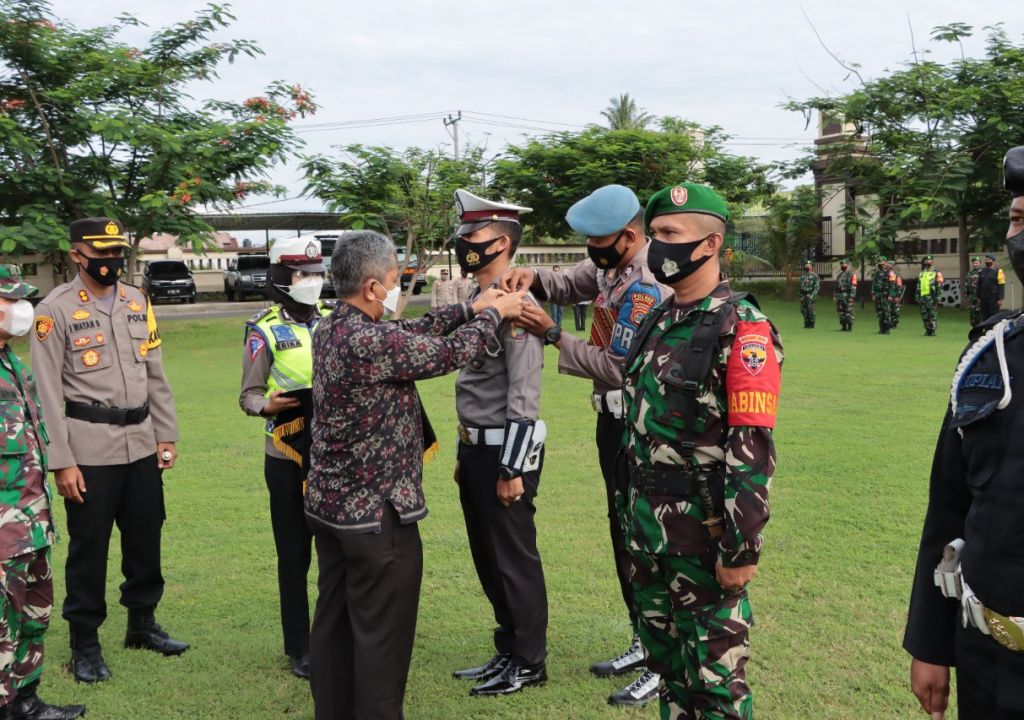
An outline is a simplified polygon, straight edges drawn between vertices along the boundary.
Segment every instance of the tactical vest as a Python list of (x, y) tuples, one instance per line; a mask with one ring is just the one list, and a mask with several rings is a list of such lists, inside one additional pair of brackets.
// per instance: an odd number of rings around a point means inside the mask
[[(319, 302), (313, 327), (309, 327), (304, 324), (288, 322), (281, 318), (279, 305), (273, 306), (253, 324), (264, 334), (273, 358), (267, 383), (266, 398), (275, 390), (286, 392), (311, 387), (313, 370), (312, 353), (312, 336), (319, 318), (330, 314), (331, 309)], [(273, 434), (267, 429), (267, 435)]]

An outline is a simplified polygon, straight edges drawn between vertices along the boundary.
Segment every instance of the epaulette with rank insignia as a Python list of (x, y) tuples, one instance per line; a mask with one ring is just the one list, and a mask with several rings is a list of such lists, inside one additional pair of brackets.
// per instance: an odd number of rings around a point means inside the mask
[(255, 313), (247, 320), (247, 324), (255, 324), (269, 316), (272, 313), (276, 311), (276, 306), (271, 306)]

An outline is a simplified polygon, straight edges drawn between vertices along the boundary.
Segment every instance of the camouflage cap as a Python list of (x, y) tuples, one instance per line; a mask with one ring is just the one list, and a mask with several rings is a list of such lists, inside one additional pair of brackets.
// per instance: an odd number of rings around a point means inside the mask
[(0, 297), (12, 300), (16, 300), (35, 296), (38, 292), (38, 288), (23, 281), (19, 266), (12, 264), (0, 264)]

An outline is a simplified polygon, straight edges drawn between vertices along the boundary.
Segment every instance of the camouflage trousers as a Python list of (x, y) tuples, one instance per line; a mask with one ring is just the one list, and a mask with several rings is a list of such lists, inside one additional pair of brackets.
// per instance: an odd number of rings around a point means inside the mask
[(889, 298), (890, 314), (892, 320), (891, 327), (895, 328), (899, 326), (901, 311), (901, 298)]
[(924, 327), (926, 331), (935, 331), (937, 326), (937, 302), (935, 297), (931, 296), (927, 296), (919, 298), (919, 308)]
[(40, 679), (44, 656), (44, 635), (48, 626), (53, 602), (53, 588), (50, 561), (50, 548), (46, 547), (35, 552), (26, 553), (3, 561), (4, 578), (0, 582), (3, 589), (3, 603), (0, 615), (0, 706), (4, 706), (13, 700), (17, 690)]
[(814, 323), (816, 318), (815, 311), (815, 295), (809, 295), (801, 294), (800, 299), (800, 306), (804, 321), (806, 326)]
[(852, 323), (855, 319), (855, 302), (851, 299), (847, 297), (838, 297), (836, 300), (836, 308), (838, 317), (841, 323)]
[(715, 553), (709, 549), (705, 556), (654, 555), (631, 551), (631, 574), (634, 597), (639, 611), (639, 636), (648, 654), (648, 668), (661, 674), (659, 689), (661, 720), (750, 720), (752, 716), (752, 695), (745, 678), (745, 669), (749, 656), (748, 634), (753, 618), (747, 592), (725, 594), (714, 575)]
[(980, 300), (975, 297), (971, 297), (968, 302), (970, 322), (971, 326), (975, 327), (981, 323), (983, 319), (981, 309)]
[(876, 296), (874, 300), (876, 315), (880, 324), (890, 328), (893, 326), (892, 308), (888, 298), (880, 298)]

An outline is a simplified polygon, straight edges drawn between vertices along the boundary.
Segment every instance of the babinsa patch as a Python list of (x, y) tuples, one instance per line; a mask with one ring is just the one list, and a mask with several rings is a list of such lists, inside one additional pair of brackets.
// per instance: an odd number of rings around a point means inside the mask
[(759, 374), (765, 366), (768, 350), (769, 338), (755, 333), (738, 337), (741, 358), (743, 365), (748, 372), (753, 375)]

